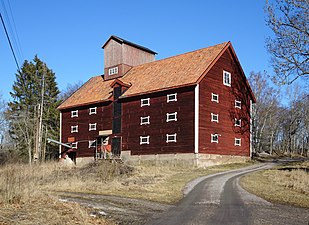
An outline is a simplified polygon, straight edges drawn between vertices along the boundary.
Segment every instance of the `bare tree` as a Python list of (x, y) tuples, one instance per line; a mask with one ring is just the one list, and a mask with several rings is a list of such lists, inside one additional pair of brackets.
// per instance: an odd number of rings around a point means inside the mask
[(253, 147), (255, 152), (259, 152), (263, 151), (272, 152), (274, 140), (274, 138), (277, 132), (278, 128), (277, 112), (279, 107), (279, 91), (273, 87), (271, 87), (269, 83), (267, 74), (259, 72), (257, 73), (251, 72), (250, 74), (249, 81), (256, 98), (256, 104), (254, 104), (252, 116), (253, 126), (252, 134), (253, 138)]
[(267, 40), (267, 46), (268, 50), (272, 56), (272, 63), (275, 72), (274, 81), (279, 84), (290, 84), (300, 77), (308, 79), (309, 75), (309, 35), (308, 31), (309, 23), (309, 0), (275, 0), (275, 4), (271, 4), (268, 0), (265, 9), (267, 13), (267, 25), (271, 28), (274, 33), (274, 37)]
[(72, 84), (67, 84), (66, 88), (60, 92), (59, 99), (62, 101), (66, 100), (69, 97), (80, 88), (83, 84), (83, 82), (81, 81), (76, 82), (78, 83)]

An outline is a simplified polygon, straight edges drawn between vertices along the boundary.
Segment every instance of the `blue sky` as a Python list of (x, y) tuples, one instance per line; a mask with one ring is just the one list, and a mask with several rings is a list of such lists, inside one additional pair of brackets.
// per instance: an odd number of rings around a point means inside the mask
[[(57, 81), (60, 90), (64, 89), (68, 83), (74, 84), (80, 81), (86, 82), (91, 76), (103, 74), (103, 52), (101, 48), (110, 35), (115, 35), (158, 52), (156, 59), (160, 59), (220, 43), (227, 41), (231, 41), (242, 66), (247, 77), (252, 70), (256, 72), (265, 70), (271, 73), (271, 68), (269, 62), (269, 56), (265, 48), (265, 39), (271, 35), (271, 31), (265, 24), (264, 1), (258, 0), (240, 0), (236, 1), (226, 0), (193, 0), (189, 1), (163, 0), (150, 1), (144, 0), (134, 0), (130, 1), (124, 0), (113, 1), (93, 0), (86, 1), (82, 0), (30, 0), (26, 1), (16, 0), (1, 0), (0, 9), (4, 17), (3, 2), (8, 12), (10, 5), (15, 24), (23, 57), (17, 57), (21, 65), (24, 59), (33, 60), (35, 53), (56, 73)], [(17, 69), (3, 29), (1, 24), (0, 33), (0, 73), (1, 79), (0, 92), (6, 100), (10, 99), (9, 91), (11, 91)], [(12, 28), (14, 25), (11, 19)]]

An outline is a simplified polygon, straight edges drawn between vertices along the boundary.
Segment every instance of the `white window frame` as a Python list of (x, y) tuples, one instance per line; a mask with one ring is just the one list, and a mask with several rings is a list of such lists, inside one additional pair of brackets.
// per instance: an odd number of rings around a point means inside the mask
[(235, 100), (235, 108), (237, 108), (241, 109), (241, 101), (237, 100)]
[[(177, 112), (172, 112), (174, 113), (166, 113), (167, 118), (166, 116), (166, 122), (175, 121), (177, 121)], [(175, 118), (170, 118), (170, 117), (174, 117)]]
[[(219, 135), (220, 134), (211, 134), (211, 143), (218, 143)], [(213, 139), (216, 137), (216, 140)]]
[[(223, 71), (223, 84), (227, 86), (231, 86), (231, 73), (226, 71)], [(226, 78), (227, 75), (227, 80)]]
[[(211, 122), (214, 122), (219, 123), (219, 115), (217, 114), (211, 113)], [(216, 119), (213, 117), (218, 117)]]
[(97, 146), (93, 146), (91, 145), (97, 141), (95, 140), (89, 140), (88, 143), (88, 148), (92, 148)]
[[(218, 103), (219, 103), (219, 95), (217, 94), (212, 93), (212, 96), (211, 101)], [(215, 100), (215, 98), (216, 98), (216, 99)]]
[(146, 106), (150, 106), (150, 98), (143, 98), (145, 99), (141, 99), (141, 107)]
[(150, 116), (145, 116), (147, 117), (140, 117), (140, 125), (145, 125), (150, 124)]
[(97, 107), (91, 107), (93, 108), (89, 108), (89, 115), (96, 114), (97, 114)]
[[(235, 118), (235, 126), (240, 127), (241, 127), (241, 119), (239, 119)], [(239, 125), (238, 123), (239, 120)]]
[(89, 131), (92, 131), (97, 129), (97, 123), (89, 123)]
[(175, 94), (168, 94), (167, 97), (167, 104), (168, 102), (177, 101), (177, 93), (173, 93)]
[(166, 134), (166, 143), (177, 142), (177, 133), (173, 133), (175, 134)]
[[(235, 138), (235, 143), (234, 141), (235, 146), (241, 146), (241, 138)], [(239, 142), (239, 143), (238, 144), (238, 142)]]
[(118, 67), (116, 66), (117, 67), (109, 68), (108, 73), (110, 75), (118, 74)]
[(140, 145), (147, 144), (151, 143), (150, 142), (149, 140), (150, 138), (149, 134), (148, 136), (140, 136)]
[(72, 126), (71, 127), (71, 133), (78, 133), (78, 125), (74, 125)]
[(77, 149), (77, 146), (78, 142), (75, 142), (71, 143), (72, 150), (73, 149)]
[(71, 118), (78, 117), (78, 110), (74, 110), (72, 111), (71, 112)]

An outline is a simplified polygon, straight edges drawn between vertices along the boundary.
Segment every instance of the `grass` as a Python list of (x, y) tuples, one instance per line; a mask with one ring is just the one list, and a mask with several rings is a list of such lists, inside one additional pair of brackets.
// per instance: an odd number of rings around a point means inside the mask
[(241, 184), (244, 188), (250, 192), (263, 198), (271, 202), (283, 204), (290, 204), (295, 206), (304, 207), (309, 207), (309, 173), (302, 169), (309, 168), (309, 160), (307, 162), (292, 164), (281, 166), (271, 169), (265, 171), (261, 171), (247, 175), (241, 179)]
[(100, 161), (101, 162), (89, 164), (80, 168), (76, 167), (70, 168), (57, 163), (48, 163), (32, 166), (20, 164), (11, 164), (0, 167), (0, 224), (112, 224), (112, 222), (104, 219), (105, 218), (92, 217), (88, 209), (73, 203), (61, 202), (54, 196), (59, 192), (79, 192), (112, 195), (137, 198), (167, 203), (174, 203), (182, 198), (182, 190), (187, 182), (197, 177), (228, 170), (240, 168), (252, 164), (234, 164), (211, 167), (205, 169), (192, 167), (183, 163), (169, 164), (159, 164), (150, 163), (139, 165), (130, 165)]
[[(167, 164), (167, 163), (158, 165), (151, 163), (136, 165), (134, 167), (123, 165), (115, 165), (114, 171), (120, 170), (117, 176), (109, 176), (110, 172), (105, 172), (106, 162), (103, 161), (94, 166), (94, 171), (89, 172), (89, 170), (84, 168), (73, 170), (70, 177), (60, 178), (52, 186), (50, 185), (43, 186), (44, 190), (55, 191), (80, 192), (96, 194), (100, 194), (121, 196), (133, 198), (137, 198), (154, 201), (173, 204), (183, 197), (182, 191), (186, 183), (198, 177), (223, 171), (239, 168), (252, 163), (242, 164), (233, 164), (211, 167), (205, 169), (193, 167), (182, 163), (176, 164)], [(89, 173), (80, 172), (87, 170)]]

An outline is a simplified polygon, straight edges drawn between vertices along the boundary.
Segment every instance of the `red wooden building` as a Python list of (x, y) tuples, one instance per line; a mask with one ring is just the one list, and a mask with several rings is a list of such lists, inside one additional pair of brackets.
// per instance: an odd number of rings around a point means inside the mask
[[(103, 149), (111, 150), (113, 156), (119, 156), (129, 159), (173, 158), (190, 159), (208, 164), (212, 164), (218, 161), (231, 161), (250, 157), (251, 151), (250, 122), (251, 105), (256, 101), (236, 55), (230, 42), (220, 44), (160, 60), (155, 60), (155, 52), (149, 49), (112, 35), (103, 46), (104, 52), (104, 75), (93, 77), (59, 106), (61, 122), (61, 143), (72, 143), (72, 149), (69, 153), (78, 159), (86, 157), (97, 157), (99, 152)], [(67, 150), (61, 149), (62, 154)]]

